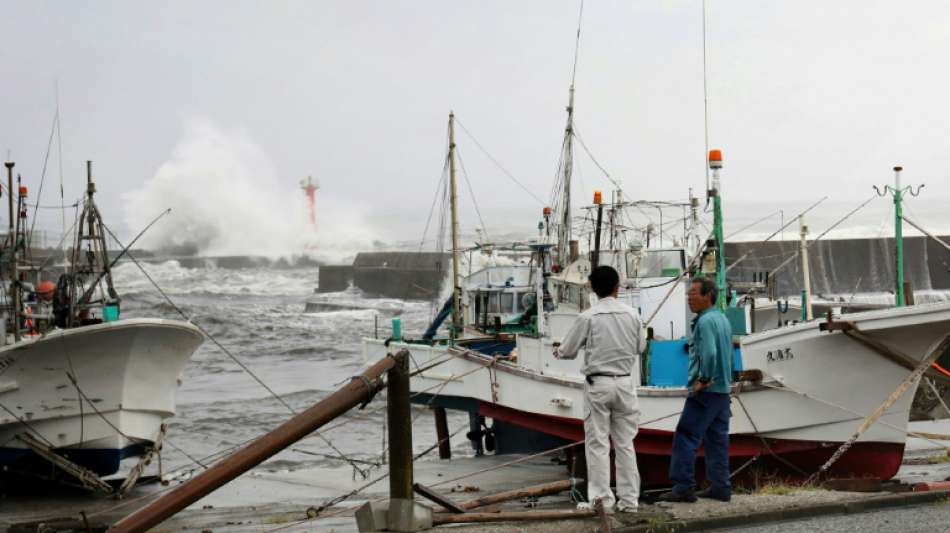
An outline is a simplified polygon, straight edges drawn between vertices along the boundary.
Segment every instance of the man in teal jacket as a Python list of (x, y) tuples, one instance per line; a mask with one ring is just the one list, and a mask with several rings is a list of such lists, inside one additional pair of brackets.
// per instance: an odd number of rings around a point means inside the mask
[[(670, 478), (673, 483), (673, 489), (659, 498), (665, 501), (695, 502), (698, 496), (728, 502), (731, 498), (731, 485), (729, 479), (728, 444), (733, 347), (731, 326), (727, 318), (715, 305), (718, 293), (716, 283), (709, 279), (700, 277), (692, 280), (688, 294), (689, 308), (697, 315), (693, 322), (689, 354), (688, 383), (689, 393), (675, 432), (670, 468)], [(701, 441), (704, 447), (705, 455), (706, 477), (710, 484), (709, 489), (695, 493), (695, 456)]]

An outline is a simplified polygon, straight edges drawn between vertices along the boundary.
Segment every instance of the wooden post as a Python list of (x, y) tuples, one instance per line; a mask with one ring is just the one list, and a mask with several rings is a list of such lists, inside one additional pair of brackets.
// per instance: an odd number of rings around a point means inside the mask
[(412, 428), (410, 407), (409, 368), (408, 358), (405, 353), (401, 352), (395, 356), (395, 363), (388, 371), (387, 385), (388, 389), (387, 409), (389, 442), (390, 476), (390, 499), (413, 500)]
[(440, 459), (451, 459), (451, 445), (448, 428), (446, 408), (442, 407), (434, 407), (433, 411), (435, 419), (436, 431), (439, 448), (439, 455)]
[(903, 283), (905, 302), (906, 305), (915, 305), (914, 299), (914, 295), (911, 282), (908, 280)]

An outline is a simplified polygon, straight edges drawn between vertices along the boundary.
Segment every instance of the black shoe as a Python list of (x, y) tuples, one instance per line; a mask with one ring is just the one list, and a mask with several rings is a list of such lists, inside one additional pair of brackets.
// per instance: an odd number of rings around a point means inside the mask
[(678, 502), (693, 503), (697, 501), (697, 497), (693, 490), (689, 490), (682, 493), (678, 493), (674, 491), (670, 491), (663, 494), (658, 498), (659, 501), (670, 502)]
[(711, 488), (700, 491), (694, 495), (700, 498), (712, 499), (724, 502), (731, 502), (731, 493), (726, 493), (717, 491), (713, 491)]

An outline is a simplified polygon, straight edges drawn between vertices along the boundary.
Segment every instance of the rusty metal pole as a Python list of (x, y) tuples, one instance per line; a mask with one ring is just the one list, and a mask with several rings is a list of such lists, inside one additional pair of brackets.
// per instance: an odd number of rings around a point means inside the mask
[(434, 407), (433, 410), (435, 421), (437, 439), (439, 447), (439, 455), (440, 459), (451, 459), (451, 444), (449, 434), (446, 409), (443, 407)]
[[(369, 398), (383, 386), (379, 380), (380, 376), (394, 366), (395, 357), (386, 356), (330, 396), (212, 466), (205, 471), (148, 505), (117, 522), (109, 531), (115, 533), (124, 532), (143, 532), (153, 527), (297, 441)], [(405, 350), (399, 354), (406, 360)]]
[(387, 408), (389, 443), (390, 477), (390, 499), (413, 500), (413, 461), (411, 412), (410, 411), (409, 362), (405, 351), (396, 355), (394, 365), (388, 370), (387, 385)]

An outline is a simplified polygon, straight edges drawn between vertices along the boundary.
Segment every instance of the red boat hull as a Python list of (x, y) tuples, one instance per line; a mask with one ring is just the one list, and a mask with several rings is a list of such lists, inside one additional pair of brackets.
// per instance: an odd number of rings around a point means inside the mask
[[(745, 465), (754, 457), (756, 468), (745, 470), (742, 475), (749, 474), (753, 471), (791, 480), (801, 480), (816, 471), (837, 449), (842, 442), (828, 442), (764, 438), (752, 435), (734, 435), (730, 436), (729, 456), (732, 470)], [(904, 444), (881, 442), (857, 442), (832, 466), (827, 475), (831, 477), (853, 477), (889, 479), (897, 473), (903, 458)], [(479, 415), (572, 441), (584, 440), (583, 421), (576, 419), (557, 417), (526, 412), (486, 402), (480, 402)], [(643, 485), (649, 487), (666, 486), (670, 484), (668, 475), (673, 432), (641, 428), (634, 442)], [(696, 465), (698, 479), (703, 479), (702, 448)]]

